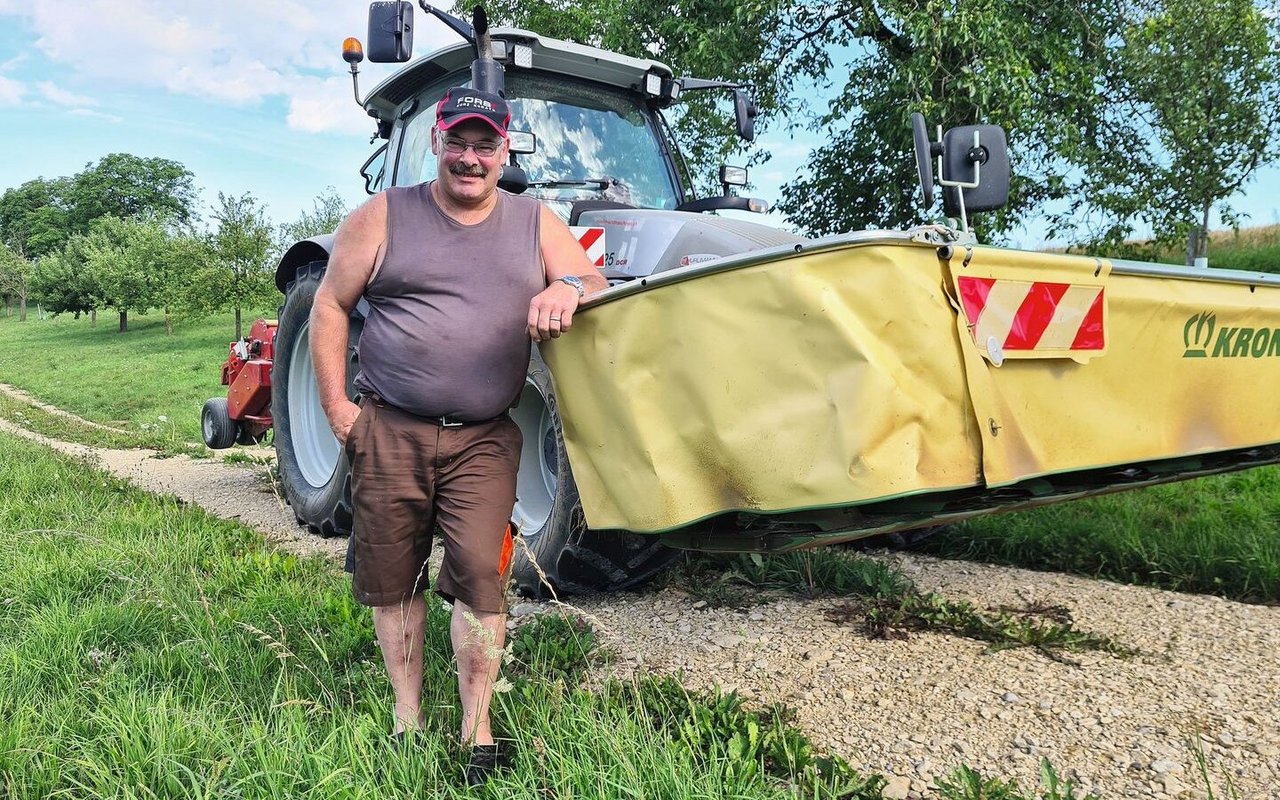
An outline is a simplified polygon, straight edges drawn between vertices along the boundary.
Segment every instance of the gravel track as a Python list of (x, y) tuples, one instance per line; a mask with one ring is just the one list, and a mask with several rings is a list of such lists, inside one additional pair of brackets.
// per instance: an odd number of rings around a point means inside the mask
[[(1066, 606), (1079, 629), (1109, 635), (1140, 652), (1130, 659), (1090, 653), (1073, 657), (1074, 666), (1025, 648), (988, 653), (982, 643), (942, 634), (916, 633), (906, 640), (871, 640), (849, 623), (831, 622), (824, 613), (839, 601), (782, 599), (745, 610), (707, 608), (678, 589), (572, 599), (573, 606), (589, 617), (618, 658), (593, 679), (677, 672), (687, 686), (734, 688), (754, 703), (784, 702), (797, 710), (798, 722), (822, 750), (842, 755), (857, 767), (884, 773), (892, 779), (885, 797), (931, 797), (930, 782), (961, 764), (1032, 787), (1038, 782), (1040, 757), (1048, 757), (1061, 774), (1107, 797), (1207, 797), (1191, 743), (1203, 751), (1216, 797), (1224, 797), (1227, 777), (1242, 798), (1280, 798), (1280, 609), (1069, 576), (903, 554), (884, 554), (925, 590), (988, 607), (1040, 603)], [(322, 540), (297, 526), (260, 466), (224, 463), (221, 459), (156, 458), (148, 451), (103, 449), (54, 441), (0, 420), (0, 428), (85, 460), (153, 493), (172, 494), (225, 518), (239, 520), (290, 551), (342, 560), (346, 539)], [(549, 604), (518, 602), (512, 614), (519, 618), (548, 610)]]

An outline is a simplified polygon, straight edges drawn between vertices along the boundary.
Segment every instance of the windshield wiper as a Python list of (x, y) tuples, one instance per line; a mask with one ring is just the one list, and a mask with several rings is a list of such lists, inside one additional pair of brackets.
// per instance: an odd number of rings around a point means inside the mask
[(530, 181), (527, 185), (531, 188), (593, 187), (603, 191), (611, 186), (619, 183), (615, 180), (608, 178), (583, 178), (581, 179), (559, 179), (540, 181)]

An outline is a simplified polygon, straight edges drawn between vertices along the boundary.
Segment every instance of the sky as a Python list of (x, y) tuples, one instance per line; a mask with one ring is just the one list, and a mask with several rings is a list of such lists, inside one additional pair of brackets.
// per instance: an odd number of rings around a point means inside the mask
[[(372, 122), (354, 102), (347, 68), (339, 53), (346, 36), (366, 37), (367, 0), (228, 0), (201, 4), (154, 0), (0, 0), (0, 191), (37, 177), (69, 176), (112, 151), (174, 159), (193, 171), (204, 208), (216, 203), (218, 193), (251, 193), (266, 203), (268, 215), (278, 223), (295, 219), (330, 186), (352, 207), (366, 198), (358, 169), (375, 148)], [(752, 195), (776, 202), (781, 184), (803, 169), (811, 136), (767, 132), (756, 143), (773, 154), (771, 161), (752, 170)], [(1256, 224), (1280, 223), (1280, 165), (1260, 173), (1234, 205)], [(416, 10), (415, 57), (457, 38), (439, 23)], [(361, 95), (394, 70), (395, 65), (361, 64)], [(1029, 247), (1051, 236), (1034, 223), (1014, 236), (1015, 242)], [(760, 221), (786, 226), (783, 219), (771, 214)]]

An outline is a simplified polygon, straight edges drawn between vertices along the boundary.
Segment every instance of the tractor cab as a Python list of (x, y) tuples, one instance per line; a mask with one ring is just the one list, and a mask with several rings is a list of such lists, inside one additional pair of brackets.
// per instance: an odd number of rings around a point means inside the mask
[[(755, 108), (742, 87), (713, 81), (676, 78), (669, 67), (654, 60), (634, 58), (513, 28), (488, 28), (485, 22), (466, 23), (423, 3), (424, 8), (466, 39), (417, 59), (373, 89), (360, 102), (388, 142), (362, 170), (370, 193), (393, 185), (410, 185), (434, 178), (436, 163), (429, 144), (436, 104), (451, 87), (463, 86), (502, 94), (511, 106), (512, 157), (502, 185), (510, 191), (527, 192), (569, 221), (575, 201), (596, 201), (644, 209), (703, 211), (721, 209), (765, 210), (763, 202), (732, 196), (728, 186), (746, 184), (745, 170), (725, 167), (720, 174), (732, 176), (723, 195), (693, 200), (689, 195), (690, 180), (678, 166), (675, 146), (659, 110), (676, 104), (684, 90), (723, 89), (733, 91), (740, 135), (752, 139)], [(369, 54), (371, 61), (409, 61), (412, 50), (412, 8), (409, 2), (375, 3), (370, 9)], [(359, 55), (348, 55), (355, 77)]]

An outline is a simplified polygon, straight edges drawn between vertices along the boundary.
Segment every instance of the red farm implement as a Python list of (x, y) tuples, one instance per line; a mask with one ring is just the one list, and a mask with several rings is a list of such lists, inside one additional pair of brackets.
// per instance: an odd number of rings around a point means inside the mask
[(221, 384), (229, 387), (226, 397), (211, 398), (204, 404), (202, 412), (202, 435), (207, 446), (214, 449), (224, 449), (236, 444), (258, 443), (272, 426), (271, 405), (271, 369), (277, 324), (275, 320), (258, 319), (253, 324), (246, 338), (230, 343), (228, 357), (222, 367)]

